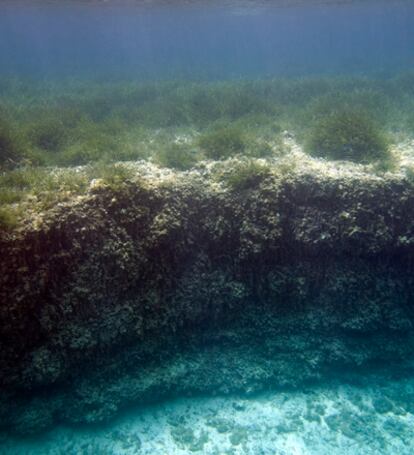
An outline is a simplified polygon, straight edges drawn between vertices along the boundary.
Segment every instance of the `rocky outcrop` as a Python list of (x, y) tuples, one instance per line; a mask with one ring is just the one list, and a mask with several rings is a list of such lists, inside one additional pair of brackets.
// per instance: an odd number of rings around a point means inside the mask
[(233, 191), (201, 173), (179, 173), (166, 180), (146, 177), (114, 187), (96, 184), (85, 198), (58, 206), (48, 212), (39, 226), (30, 225), (0, 236), (0, 377), (2, 393), (1, 426), (28, 434), (47, 427), (55, 421), (74, 423), (103, 421), (131, 403), (145, 403), (173, 396), (200, 393), (251, 393), (268, 388), (292, 387), (338, 375), (355, 379), (357, 371), (387, 372), (390, 364), (398, 365), (401, 376), (412, 368), (414, 348), (414, 185), (402, 177), (332, 176), (309, 172), (298, 172), (281, 175), (276, 169), (241, 191)]

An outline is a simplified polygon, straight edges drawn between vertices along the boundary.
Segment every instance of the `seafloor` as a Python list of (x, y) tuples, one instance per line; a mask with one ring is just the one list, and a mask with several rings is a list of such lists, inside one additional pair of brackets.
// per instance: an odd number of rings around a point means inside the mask
[(414, 450), (414, 440), (412, 433), (414, 422), (414, 384), (413, 380), (388, 381), (384, 382), (376, 378), (370, 383), (356, 385), (332, 384), (319, 387), (307, 387), (300, 391), (266, 393), (250, 397), (185, 398), (124, 413), (114, 422), (100, 428), (77, 428), (57, 427), (42, 437), (25, 440), (13, 438), (4, 438), (1, 443), (1, 453), (5, 455), (57, 455), (63, 454), (90, 455), (100, 454), (159, 455), (183, 455), (191, 453), (202, 453), (208, 455), (379, 455), (411, 455)]

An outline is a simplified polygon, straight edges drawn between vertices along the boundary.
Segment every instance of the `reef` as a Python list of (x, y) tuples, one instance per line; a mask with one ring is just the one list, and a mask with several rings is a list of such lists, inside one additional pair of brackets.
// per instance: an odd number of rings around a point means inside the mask
[[(213, 178), (211, 167), (186, 172), (162, 171), (151, 165), (136, 165), (136, 177), (115, 186), (94, 180), (86, 194), (60, 203), (41, 214), (31, 215), (16, 227), (0, 232), (0, 377), (1, 391), (0, 424), (3, 430), (29, 435), (48, 428), (55, 422), (74, 424), (106, 421), (131, 404), (140, 405), (179, 396), (203, 394), (251, 394), (318, 383), (334, 377), (356, 382), (360, 373), (404, 376), (412, 373), (414, 345), (414, 182), (403, 175), (387, 173), (380, 176), (364, 172), (319, 172), (309, 169), (289, 170), (274, 162), (247, 185), (229, 186)], [(224, 174), (234, 161), (217, 163)]]

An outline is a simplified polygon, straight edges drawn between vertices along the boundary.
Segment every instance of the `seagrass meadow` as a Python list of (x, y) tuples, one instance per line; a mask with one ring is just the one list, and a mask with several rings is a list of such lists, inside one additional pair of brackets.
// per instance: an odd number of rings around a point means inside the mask
[(176, 455), (195, 453), (211, 455), (411, 455), (414, 450), (414, 120), (414, 10), (409, 2), (256, 2), (216, 4), (149, 2), (21, 2), (0, 4), (0, 453), (7, 455), (111, 454)]

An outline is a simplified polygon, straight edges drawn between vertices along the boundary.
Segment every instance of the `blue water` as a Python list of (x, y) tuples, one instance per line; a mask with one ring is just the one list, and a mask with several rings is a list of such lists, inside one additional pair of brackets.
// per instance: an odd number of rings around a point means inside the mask
[(414, 67), (414, 5), (410, 2), (355, 2), (350, 5), (313, 5), (309, 1), (306, 6), (277, 7), (278, 2), (269, 2), (272, 6), (256, 5), (251, 1), (246, 7), (236, 1), (234, 6), (205, 8), (200, 6), (139, 8), (135, 6), (113, 6), (110, 2), (103, 4), (85, 4), (62, 2), (57, 5), (28, 4), (19, 7), (8, 4), (0, 5), (0, 74), (17, 74), (43, 77), (91, 75), (100, 77), (125, 76), (156, 78), (237, 78), (267, 76), (373, 72), (385, 74)]

